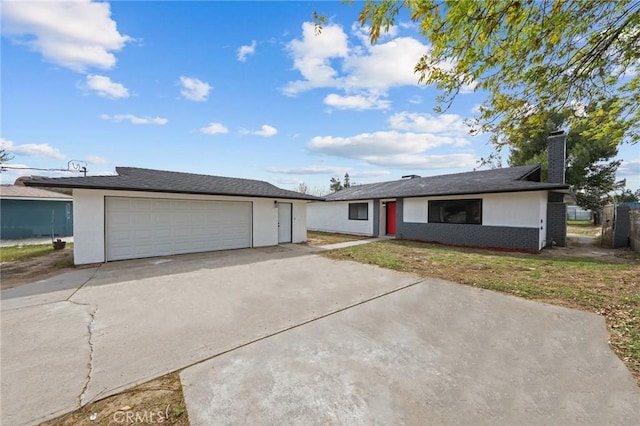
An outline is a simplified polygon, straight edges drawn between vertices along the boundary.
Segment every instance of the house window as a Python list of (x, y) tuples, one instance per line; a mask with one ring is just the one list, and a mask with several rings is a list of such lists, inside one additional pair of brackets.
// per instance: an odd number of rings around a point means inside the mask
[(428, 201), (428, 208), (429, 212), (428, 217), (429, 223), (445, 223), (468, 224), (482, 224), (482, 199), (469, 199), (467, 200), (448, 200)]
[(368, 220), (368, 203), (349, 203), (349, 220)]

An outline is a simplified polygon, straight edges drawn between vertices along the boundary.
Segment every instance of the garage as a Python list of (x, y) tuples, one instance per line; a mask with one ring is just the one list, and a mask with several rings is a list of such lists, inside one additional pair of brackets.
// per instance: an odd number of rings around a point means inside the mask
[(182, 200), (153, 198), (105, 197), (106, 219), (106, 256), (108, 261), (229, 249), (234, 249), (251, 247), (252, 202)]
[(73, 189), (74, 264), (79, 265), (121, 260), (244, 248), (266, 247), (289, 243), (301, 243), (306, 241), (306, 209), (308, 201), (322, 201), (319, 197), (279, 188), (270, 183), (258, 180), (129, 167), (116, 167), (116, 173), (112, 175), (54, 178), (40, 177), (25, 181), (26, 186)]

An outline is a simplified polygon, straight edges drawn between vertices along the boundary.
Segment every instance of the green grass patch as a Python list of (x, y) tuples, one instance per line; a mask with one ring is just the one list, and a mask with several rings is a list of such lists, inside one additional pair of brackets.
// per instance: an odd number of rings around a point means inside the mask
[(578, 226), (594, 226), (592, 221), (590, 220), (567, 220), (567, 225)]
[[(4, 247), (0, 247), (0, 262), (16, 261), (29, 258), (41, 256), (48, 254), (54, 251), (52, 244), (36, 244), (34, 245), (23, 245)], [(66, 243), (66, 248), (73, 248), (73, 243)]]
[(35, 245), (13, 246), (0, 248), (0, 262), (16, 261), (28, 258), (41, 256), (53, 252), (52, 244), (39, 244)]

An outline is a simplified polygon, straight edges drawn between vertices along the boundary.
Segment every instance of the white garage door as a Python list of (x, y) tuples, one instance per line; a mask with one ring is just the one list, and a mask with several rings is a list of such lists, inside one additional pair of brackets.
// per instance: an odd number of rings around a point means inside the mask
[(106, 225), (106, 260), (117, 260), (199, 252), (251, 247), (252, 214), (252, 204), (247, 202), (202, 201), (142, 198), (106, 197), (105, 203)]

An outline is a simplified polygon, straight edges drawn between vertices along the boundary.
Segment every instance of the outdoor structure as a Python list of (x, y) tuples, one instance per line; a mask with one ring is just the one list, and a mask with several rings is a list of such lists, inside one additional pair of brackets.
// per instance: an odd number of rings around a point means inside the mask
[(515, 167), (428, 177), (410, 176), (406, 179), (351, 187), (328, 195), (325, 203), (311, 203), (308, 207), (308, 226), (310, 230), (368, 235), (394, 235), (398, 238), (465, 246), (484, 247), (537, 251), (552, 244), (564, 246), (566, 238), (566, 211), (565, 196), (570, 194), (569, 185), (564, 183), (565, 160), (565, 134), (559, 131), (549, 137), (549, 182), (541, 182), (540, 165)]
[(1, 225), (0, 240), (15, 240), (31, 238), (54, 237), (67, 237), (73, 235), (73, 216), (72, 211), (73, 205), (71, 196), (59, 193), (36, 188), (31, 188), (19, 185), (0, 185), (0, 221)]
[(602, 230), (601, 245), (605, 247), (614, 248), (622, 248), (630, 246), (636, 251), (639, 251), (640, 235), (640, 203), (636, 202), (627, 202), (618, 204), (611, 204), (604, 206), (603, 211)]
[(117, 166), (115, 176), (98, 176), (63, 178), (43, 178), (26, 181), (25, 185), (73, 189), (74, 234), (74, 258), (77, 265), (127, 259), (250, 247), (271, 246), (281, 243), (297, 243), (306, 241), (306, 203), (320, 198), (282, 189), (263, 181)]

